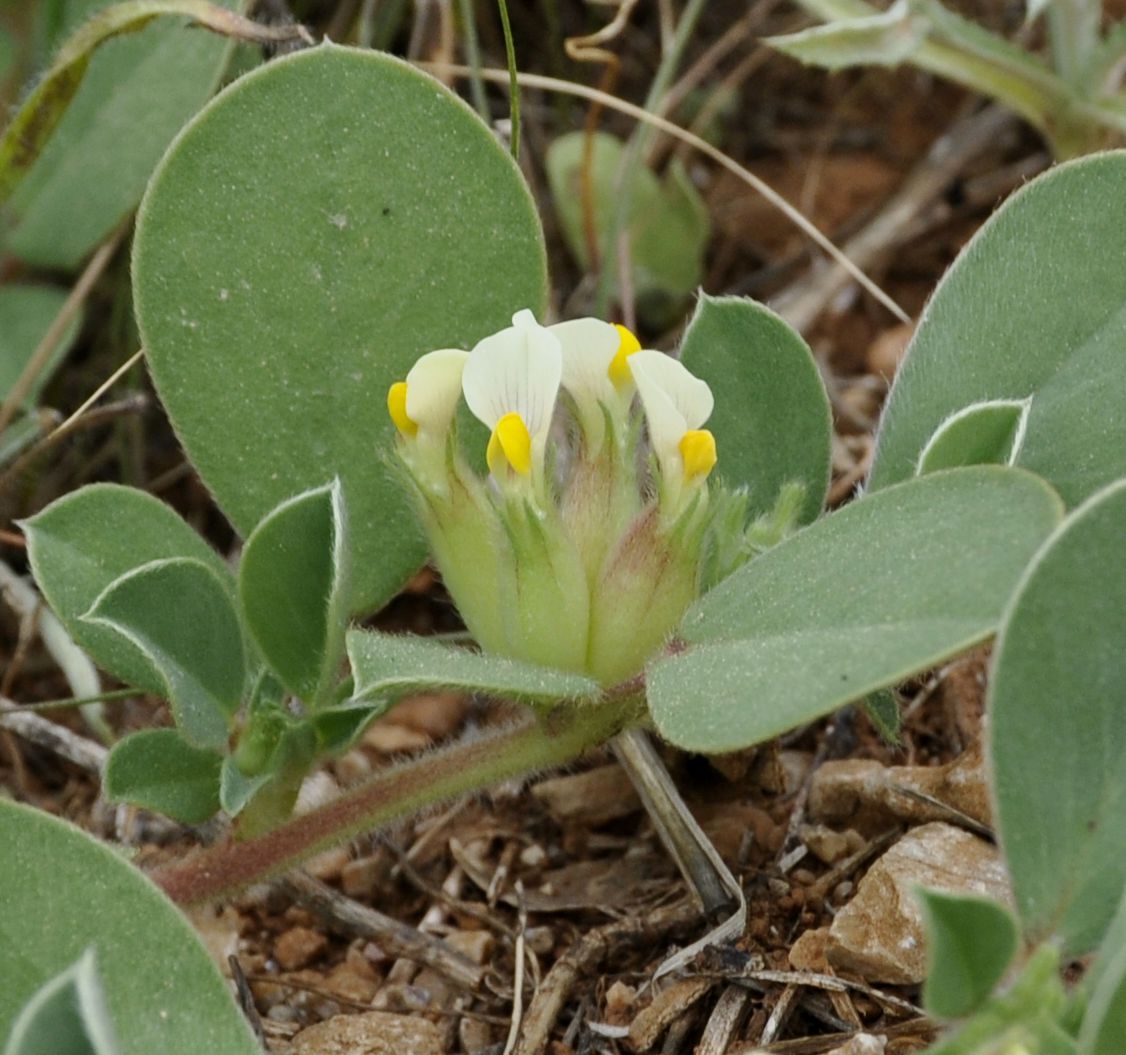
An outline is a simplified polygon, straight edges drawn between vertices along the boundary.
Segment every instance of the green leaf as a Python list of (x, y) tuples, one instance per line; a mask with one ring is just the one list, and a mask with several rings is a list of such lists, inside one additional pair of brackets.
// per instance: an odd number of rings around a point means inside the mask
[(416, 637), (383, 634), (354, 628), (347, 633), (347, 649), (355, 682), (354, 699), (363, 700), (403, 693), (416, 689), (447, 688), (481, 692), (528, 702), (553, 702), (564, 699), (592, 699), (601, 691), (596, 681), (581, 675), (546, 668), (504, 657), (473, 652)]
[(386, 712), (393, 701), (389, 697), (374, 704), (370, 702), (360, 703), (352, 701), (318, 711), (310, 720), (317, 737), (320, 750), (330, 754), (337, 754), (349, 750), (357, 741), (371, 722)]
[(1030, 400), (993, 400), (974, 404), (957, 411), (944, 421), (927, 442), (919, 457), (917, 474), (943, 469), (982, 464), (1014, 465), (1025, 436)]
[[(317, 744), (315, 734), (309, 722), (290, 719), (281, 732), (263, 775), (268, 774), (269, 779), (253, 788), (241, 808), (238, 831), (240, 838), (250, 838), (268, 831), (289, 819), (304, 780), (316, 755)], [(248, 789), (236, 789), (233, 784), (227, 794), (240, 790), (244, 795)]]
[(1117, 913), (1103, 936), (1097, 957), (1083, 980), (1083, 988), (1090, 993), (1078, 1038), (1080, 1055), (1117, 1055), (1121, 1047), (1121, 1038), (1126, 1035), (1126, 895), (1119, 902)]
[[(619, 178), (625, 179), (630, 196), (627, 223), (633, 288), (644, 309), (647, 299), (658, 316), (666, 311), (660, 299), (682, 300), (696, 289), (703, 277), (703, 257), (711, 230), (707, 210), (687, 176), (675, 167), (663, 182), (647, 167), (638, 164), (621, 176), (626, 147), (612, 134), (597, 132), (592, 138), (590, 172), (594, 226), (600, 269), (612, 277), (611, 288), (617, 289), (619, 269), (613, 229), (620, 197)], [(545, 162), (552, 198), (568, 248), (584, 270), (593, 267), (585, 229), (583, 199), (584, 154), (587, 136), (577, 131), (559, 137), (549, 147)]]
[(917, 892), (925, 914), (927, 929), (928, 970), (923, 992), (924, 1007), (932, 1016), (945, 1019), (964, 1017), (976, 1011), (990, 995), (1013, 959), (1018, 943), (1017, 923), (1007, 909), (990, 899), (971, 895), (921, 889)]
[(1031, 396), (1026, 435), (1015, 462), (1046, 477), (1071, 507), (1102, 486), (1126, 474), (1126, 416), (1120, 410), (1126, 382), (1126, 240), (1119, 235), (1126, 226), (1126, 152), (1116, 151), (1058, 166), (1012, 196), (978, 232), (948, 271), (929, 305), (894, 384), (880, 428), (870, 486), (874, 490), (912, 475), (929, 437), (956, 411), (982, 401)]
[(4, 1055), (120, 1055), (120, 1048), (109, 1016), (97, 971), (94, 951), (91, 947), (75, 963), (42, 986), (25, 1006), (14, 1023), (3, 1050)]
[[(52, 67), (29, 96), (0, 141), (0, 201), (20, 181), (3, 208), (4, 248), (36, 266), (72, 269), (134, 209), (159, 158), (182, 125), (213, 92), (229, 56), (230, 42), (212, 33), (191, 30), (167, 17), (128, 36), (107, 40), (107, 36), (132, 29), (177, 5), (142, 3), (113, 5), (107, 2), (83, 5), (83, 12), (99, 13), (65, 44)], [(233, 17), (217, 5), (212, 9), (227, 20)], [(227, 0), (225, 7), (241, 6), (238, 0)]]
[(1058, 936), (1067, 951), (1080, 955), (1099, 943), (1126, 885), (1126, 710), (1122, 702), (1126, 679), (1126, 565), (1121, 557), (1126, 530), (1126, 479), (1095, 494), (1069, 517), (1036, 557), (1005, 617), (994, 657), (990, 689), (990, 748), (998, 823), (1025, 932), (1034, 940)]
[(1017, 470), (990, 466), (951, 470), (922, 477), (847, 505), (762, 554), (718, 585), (690, 610), (680, 631), (685, 642), (699, 647), (656, 661), (648, 671), (649, 707), (662, 736), (689, 750), (725, 752), (755, 744), (934, 665), (990, 636), (1026, 563), (1060, 518), (1060, 499), (1038, 478)]
[(1099, 986), (1093, 990), (1078, 1039), (1078, 1047), (1081, 1055), (1121, 1055), (1123, 1038), (1126, 1034), (1126, 947), (1120, 946), (1114, 950), (1114, 955), (1107, 964)]
[(239, 567), (239, 596), (246, 623), (268, 665), (289, 690), (309, 704), (320, 704), (338, 678), (348, 614), (350, 576), (348, 527), (342, 489), (338, 480), (285, 501), (258, 525), (247, 540)]
[(784, 484), (799, 483), (805, 491), (799, 522), (813, 521), (821, 511), (830, 478), (830, 409), (820, 372), (805, 341), (775, 313), (747, 298), (701, 296), (683, 339), (680, 358), (686, 367), (710, 385), (717, 401), (708, 427), (716, 437), (719, 459), (717, 471), (729, 485), (746, 485), (750, 490), (752, 516), (772, 509)]
[(1015, 91), (1010, 101), (1001, 93), (997, 94), (1019, 111), (1021, 102), (1027, 102), (1027, 89), (1046, 89), (1049, 98), (1054, 94), (1060, 102), (1073, 92), (1041, 56), (953, 10), (939, 0), (906, 0), (914, 14), (929, 21), (938, 52), (945, 51), (948, 59), (947, 75), (973, 84), (973, 66), (960, 56), (951, 64), (948, 58), (952, 50), (968, 57), (983, 60), (999, 71), (1025, 82), (1025, 98), (1021, 100), (1021, 93)]
[(885, 12), (868, 16), (843, 19), (790, 34), (764, 38), (764, 43), (806, 64), (834, 70), (860, 65), (897, 66), (911, 57), (925, 39), (930, 28), (928, 21), (912, 12), (906, 0), (899, 0)]
[(863, 707), (868, 718), (883, 740), (889, 744), (897, 745), (901, 742), (900, 733), (902, 725), (902, 717), (895, 693), (889, 689), (885, 688), (870, 693), (863, 701)]
[(117, 742), (109, 754), (103, 777), (103, 792), (110, 801), (123, 801), (159, 812), (187, 824), (198, 824), (212, 817), (220, 808), (219, 791), (222, 756), (211, 750), (198, 748), (189, 743), (175, 729), (153, 729), (135, 733)]
[(339, 475), (352, 523), (365, 526), (355, 539), (353, 611), (378, 607), (396, 592), (424, 560), (425, 548), (407, 498), (379, 456), (393, 443), (394, 429), (383, 406), (387, 390), (425, 351), (466, 346), (507, 325), (518, 309), (543, 310), (546, 283), (543, 239), (532, 199), (512, 159), (468, 107), (432, 78), (387, 55), (325, 45), (270, 62), (224, 90), (189, 124), (158, 168), (138, 216), (133, 273), (138, 319), (154, 379), (186, 450), (237, 529), (246, 534), (283, 499)]
[(27, 807), (0, 799), (0, 888), (5, 891), (4, 919), (0, 934), (0, 953), (4, 982), (0, 989), (0, 1037), (7, 1037), (19, 1012), (38, 991), (93, 947), (110, 1018), (115, 1025), (122, 1055), (256, 1055), (257, 1045), (205, 949), (184, 917), (145, 877), (121, 857), (72, 826)]
[(232, 597), (235, 590), (232, 578), (222, 559), (170, 508), (145, 492), (113, 484), (93, 484), (64, 496), (21, 524), (27, 540), (30, 563), (39, 588), (71, 636), (105, 669), (126, 683), (156, 694), (165, 692), (165, 683), (142, 651), (115, 631), (80, 619), (111, 582), (143, 564), (166, 558), (185, 557), (201, 561), (220, 577)]
[(1043, 945), (1033, 950), (1020, 973), (1003, 993), (987, 998), (979, 1010), (956, 1032), (927, 1049), (928, 1055), (1064, 1055), (1077, 1055), (1075, 1041), (1060, 1027), (1061, 1020), (1067, 1013), (1067, 998), (1060, 980), (1058, 951), (1053, 945)]
[(237, 817), (254, 797), (273, 778), (273, 773), (268, 769), (250, 776), (243, 773), (239, 766), (235, 755), (229, 755), (222, 759), (219, 783), (219, 805), (232, 818)]
[(189, 558), (168, 558), (141, 566), (114, 580), (96, 600), (84, 620), (116, 631), (140, 650), (159, 673), (177, 725), (186, 738), (199, 747), (225, 748), (228, 737), (229, 719), (238, 708), (246, 674), (239, 621), (224, 584), (203, 562)]
[[(65, 301), (67, 293), (54, 287), (31, 285), (7, 285), (0, 288), (0, 401), (10, 392)], [(41, 392), (72, 344), (80, 324), (80, 313), (68, 325), (64, 334), (57, 344), (49, 361), (40, 372), (23, 400), (24, 408), (31, 409), (38, 404)]]

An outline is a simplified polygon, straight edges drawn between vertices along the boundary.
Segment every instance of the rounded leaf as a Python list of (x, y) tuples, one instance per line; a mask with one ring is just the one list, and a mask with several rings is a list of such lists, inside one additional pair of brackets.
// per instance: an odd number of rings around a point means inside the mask
[(109, 754), (103, 776), (103, 791), (108, 800), (126, 802), (159, 812), (187, 824), (200, 824), (218, 812), (222, 756), (214, 751), (195, 747), (184, 739), (177, 730), (161, 728), (141, 731), (119, 740)]
[(178, 728), (196, 746), (225, 748), (231, 719), (240, 702), (246, 673), (241, 630), (233, 603), (221, 580), (200, 560), (173, 558), (142, 565), (111, 583), (82, 619), (114, 631), (132, 643), (158, 671), (163, 684), (161, 694), (169, 700)]
[(650, 709), (661, 735), (688, 750), (723, 752), (751, 746), (934, 665), (992, 635), (1024, 567), (1061, 518), (1060, 498), (1037, 477), (1019, 470), (988, 465), (933, 473), (863, 498), (803, 529), (736, 571), (696, 603), (684, 620), (680, 635), (692, 648), (652, 663), (647, 676)]
[(101, 667), (130, 685), (161, 695), (166, 689), (165, 682), (144, 653), (116, 631), (81, 619), (112, 581), (146, 563), (179, 556), (200, 561), (216, 574), (233, 597), (235, 583), (222, 559), (171, 508), (145, 492), (115, 484), (101, 483), (87, 486), (62, 497), (21, 524), (27, 540), (30, 562), (38, 587), (71, 636)]
[(945, 1019), (963, 1017), (977, 1010), (988, 998), (1013, 958), (1018, 946), (1018, 933), (1015, 920), (1006, 908), (987, 898), (938, 890), (919, 890), (918, 895), (923, 907), (927, 926), (928, 969), (924, 990), (924, 1004), (930, 1014)]
[(281, 504), (257, 526), (244, 547), (239, 569), (239, 595), (246, 623), (269, 667), (289, 690), (310, 704), (319, 703), (338, 677), (347, 620), (348, 587), (350, 579), (348, 526), (338, 480), (329, 485), (308, 491)]
[[(213, 92), (232, 51), (232, 42), (218, 35), (186, 27), (176, 19), (163, 18), (133, 34), (107, 41), (92, 55), (81, 84), (43, 150), (4, 208), (5, 249), (40, 267), (74, 269), (138, 203), (155, 165), (177, 132)], [(67, 32), (79, 28), (81, 21), (115, 0), (60, 4)], [(239, 0), (218, 0), (221, 7), (241, 7)]]
[(0, 931), (0, 952), (4, 981), (0, 989), (0, 1035), (6, 1037), (22, 1007), (50, 980), (61, 974), (89, 949), (94, 948), (99, 979), (123, 1055), (255, 1055), (259, 1049), (204, 947), (184, 917), (141, 873), (114, 852), (72, 826), (30, 808), (0, 799), (0, 886), (5, 892), (4, 924)]
[(224, 90), (184, 129), (155, 174), (139, 214), (133, 270), (138, 321), (157, 388), (188, 454), (238, 530), (246, 534), (283, 499), (339, 475), (356, 531), (352, 610), (376, 608), (394, 594), (426, 554), (406, 498), (379, 456), (393, 443), (394, 428), (384, 408), (388, 387), (404, 376), (416, 358), (432, 349), (466, 347), (509, 324), (514, 310), (544, 308), (546, 276), (542, 234), (531, 197), (513, 161), (470, 109), (432, 78), (385, 54), (326, 45), (273, 61)]
[(1126, 151), (1113, 151), (1057, 166), (1012, 196), (977, 233), (950, 268), (927, 307), (892, 390), (880, 426), (870, 485), (873, 490), (912, 476), (928, 439), (955, 412), (984, 401), (1031, 398), (1026, 431), (1015, 463), (1044, 476), (1072, 507), (1097, 489), (1126, 474), (1126, 416), (1121, 410), (1126, 384), (1126, 237)]
[(1023, 927), (1032, 941), (1057, 936), (1069, 952), (1080, 955), (1097, 945), (1126, 887), (1126, 751), (1126, 564), (1121, 555), (1126, 532), (1126, 480), (1121, 480), (1093, 496), (1070, 516), (1036, 556), (1006, 614), (998, 640), (990, 683), (990, 751), (997, 819)]
[(1014, 464), (1023, 442), (1030, 400), (992, 400), (971, 405), (956, 412), (943, 422), (928, 441), (920, 455), (917, 467), (918, 474), (944, 469), (979, 464)]

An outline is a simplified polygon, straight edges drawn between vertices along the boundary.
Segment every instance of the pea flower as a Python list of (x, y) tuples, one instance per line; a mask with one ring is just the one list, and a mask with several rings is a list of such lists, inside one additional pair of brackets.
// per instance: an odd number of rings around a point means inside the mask
[[(629, 678), (669, 637), (698, 590), (710, 521), (707, 478), (717, 459), (714, 437), (703, 427), (714, 405), (710, 389), (677, 361), (660, 352), (644, 350), (629, 330), (590, 317), (542, 327), (530, 311), (519, 311), (510, 326), (482, 339), (469, 353), (446, 349), (426, 355), (388, 392), (388, 409), (400, 435), (396, 449), (440, 571), (470, 630), (485, 649), (545, 665), (588, 673), (607, 687)], [(486, 479), (471, 470), (455, 435), (459, 388), (471, 413), (488, 428)], [(647, 472), (637, 453), (645, 423), (654, 466)]]
[(487, 451), (487, 463), (492, 474), (503, 486), (527, 481), (542, 498), (545, 445), (551, 426), (563, 369), (563, 357), (559, 340), (546, 329), (538, 325), (530, 311), (524, 310), (513, 316), (513, 325), (479, 342), (468, 356), (462, 378), (462, 385), (469, 410), (491, 430)]
[(387, 401), (389, 414), (404, 442), (401, 453), (417, 474), (431, 488), (443, 489), (446, 485), (445, 467), (447, 442), (461, 393), (462, 375), (469, 355), (463, 350), (443, 349), (424, 354), (409, 371), (405, 380), (392, 384), (388, 392)]
[(627, 420), (634, 389), (633, 380), (628, 364), (629, 357), (641, 349), (637, 338), (621, 324), (610, 324), (594, 318), (583, 318), (553, 325), (547, 329), (561, 342), (563, 356), (562, 384), (574, 403), (576, 415), (590, 455), (595, 458), (602, 449), (608, 423), (618, 429), (618, 439)]
[(708, 385), (695, 377), (678, 361), (659, 352), (641, 350), (628, 361), (646, 416), (651, 446), (659, 468), (662, 508), (674, 516), (706, 479), (717, 461), (716, 443), (711, 432), (701, 427), (711, 414), (715, 400)]

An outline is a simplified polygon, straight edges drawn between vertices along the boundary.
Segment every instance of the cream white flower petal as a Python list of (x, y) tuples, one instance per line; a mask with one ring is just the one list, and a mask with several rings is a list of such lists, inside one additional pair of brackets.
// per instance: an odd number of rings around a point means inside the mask
[(662, 464), (671, 456), (679, 457), (678, 445), (686, 432), (700, 428), (710, 415), (714, 406), (714, 398), (708, 385), (696, 377), (676, 359), (657, 351), (642, 350), (630, 356), (628, 362), (645, 412), (651, 443)]
[(518, 413), (533, 437), (545, 435), (550, 427), (562, 375), (562, 352), (558, 338), (536, 323), (530, 312), (519, 312), (514, 318), (514, 325), (480, 341), (469, 355), (462, 377), (462, 388), (470, 411), (492, 430), (505, 414)]
[(442, 349), (425, 354), (418, 359), (407, 375), (406, 413), (410, 420), (424, 431), (444, 434), (453, 419), (461, 393), (462, 374), (470, 353), (456, 349)]
[(614, 326), (596, 318), (588, 317), (548, 326), (548, 331), (557, 337), (562, 347), (562, 384), (576, 401), (591, 399), (607, 403), (613, 398), (614, 392), (609, 370), (621, 342), (620, 334)]

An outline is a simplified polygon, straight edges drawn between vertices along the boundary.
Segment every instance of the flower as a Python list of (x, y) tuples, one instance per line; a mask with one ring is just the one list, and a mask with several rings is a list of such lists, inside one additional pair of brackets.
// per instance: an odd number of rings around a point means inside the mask
[(406, 380), (393, 383), (388, 390), (387, 401), (388, 412), (400, 435), (404, 458), (420, 486), (433, 491), (443, 491), (446, 487), (446, 446), (460, 396), (462, 374), (469, 354), (459, 349), (443, 349), (428, 353), (417, 360), (407, 375)]
[(626, 327), (587, 317), (556, 324), (547, 329), (560, 340), (563, 356), (562, 384), (575, 404), (576, 412), (585, 437), (589, 455), (596, 456), (600, 452), (605, 435), (607, 416), (615, 423), (624, 424), (627, 418), (634, 387), (627, 358), (640, 349), (640, 342)]
[(462, 377), (462, 388), (470, 411), (491, 430), (487, 451), (487, 461), (492, 475), (502, 484), (511, 484), (513, 477), (531, 480), (537, 491), (542, 490), (544, 454), (562, 376), (562, 352), (559, 340), (545, 328), (539, 325), (529, 310), (514, 314), (512, 326), (480, 341), (469, 354)]
[(407, 375), (406, 380), (392, 384), (387, 397), (390, 416), (401, 434), (407, 438), (415, 438), (420, 434), (438, 437), (444, 440), (454, 416), (461, 391), (462, 374), (469, 354), (460, 349), (444, 349), (431, 352), (418, 359)]
[(663, 505), (670, 514), (679, 511), (684, 501), (706, 478), (718, 460), (713, 433), (701, 427), (711, 414), (715, 400), (708, 385), (696, 377), (678, 361), (660, 352), (643, 350), (634, 354), (628, 361), (645, 413), (650, 441), (660, 472)]

